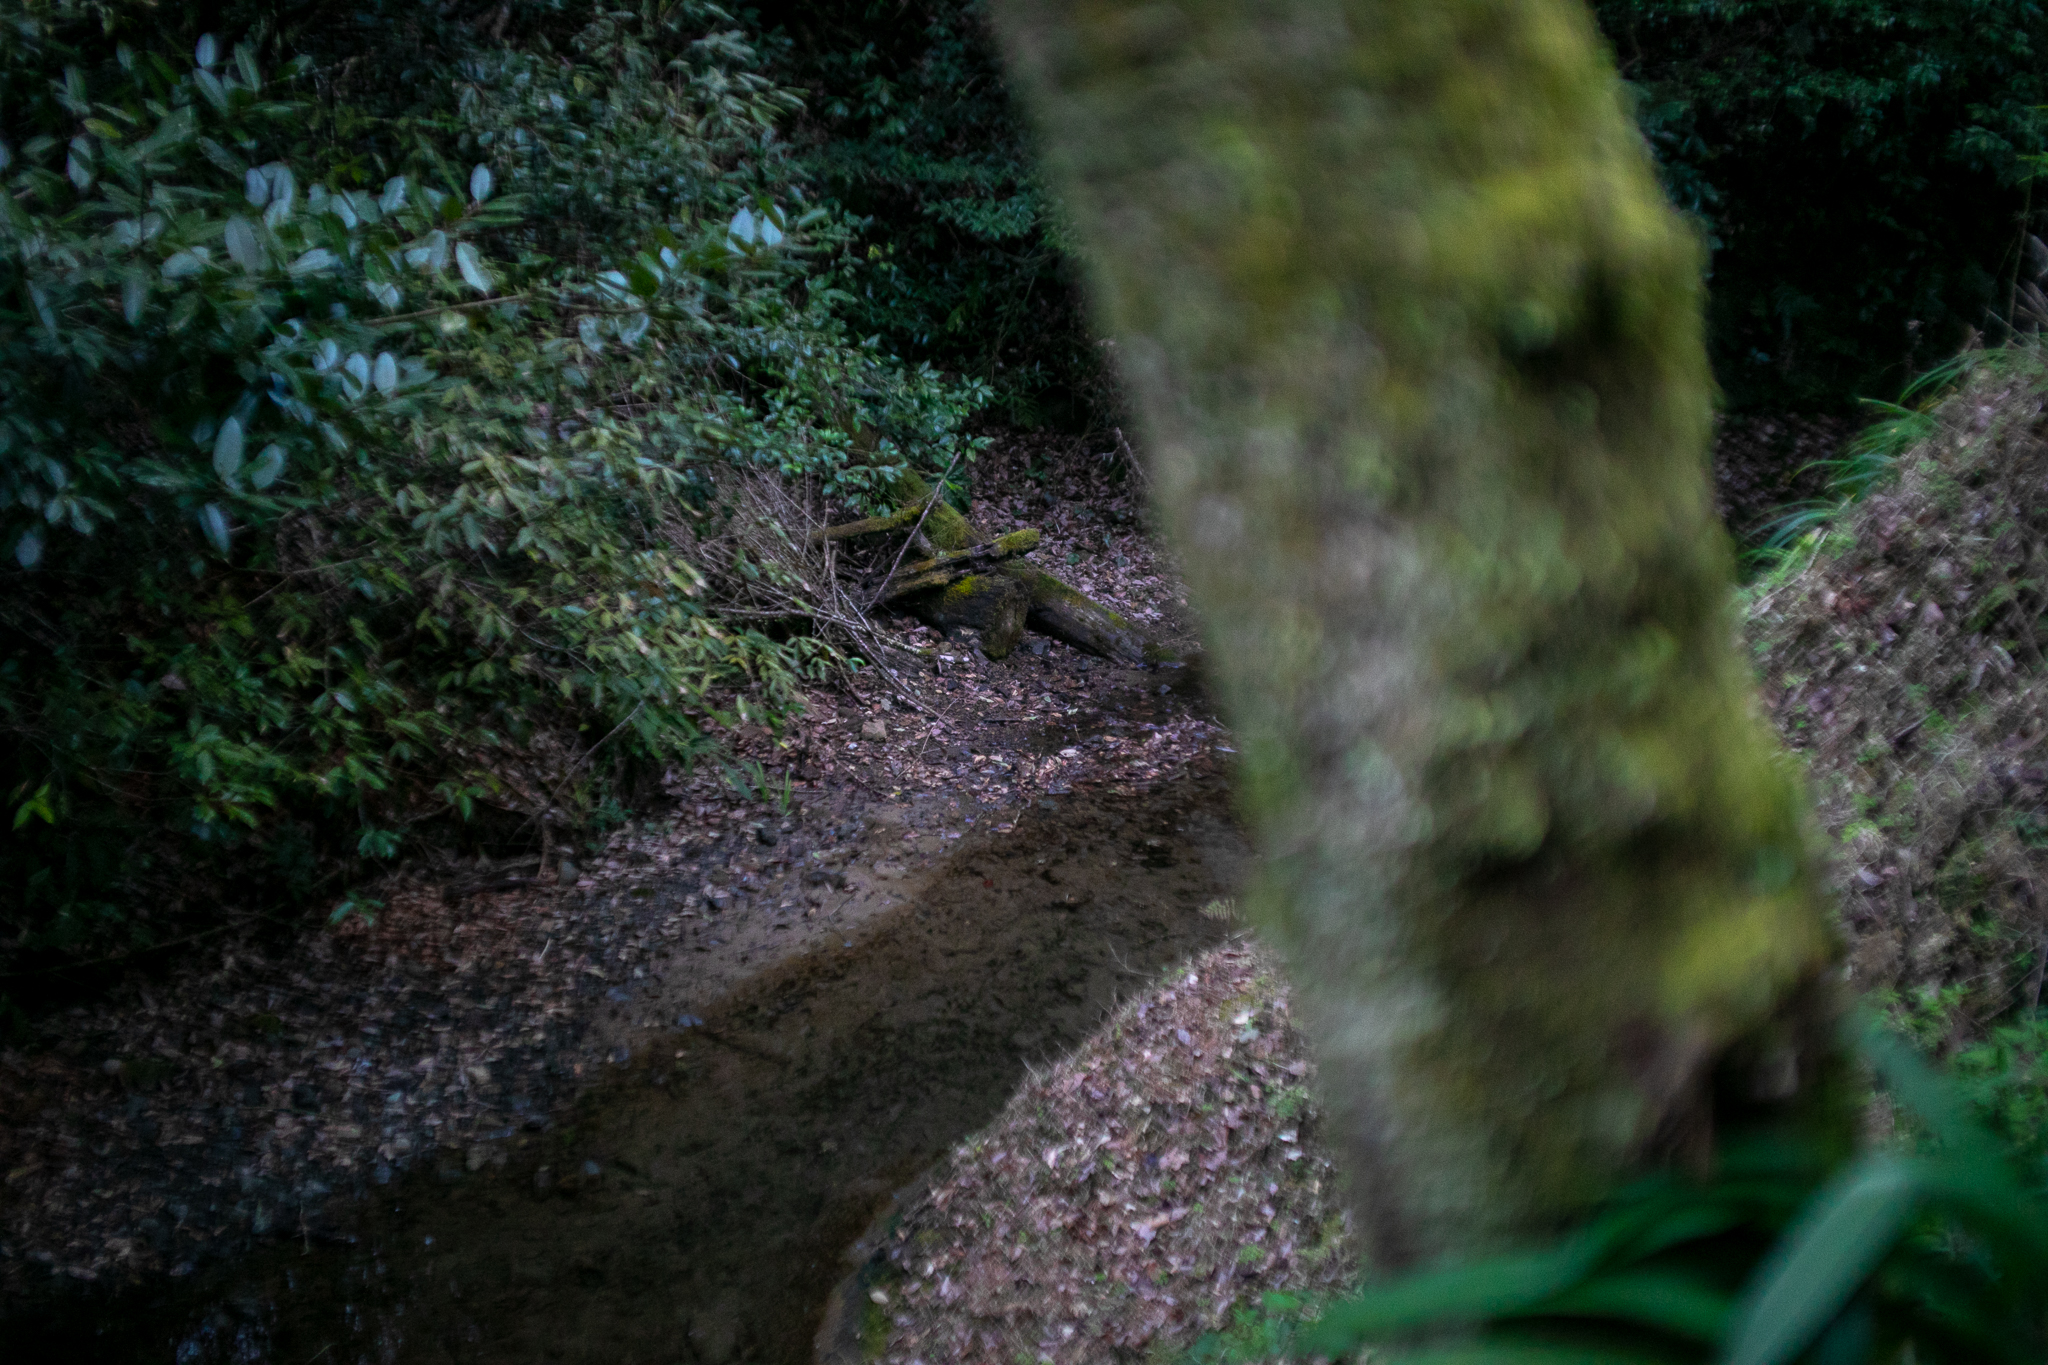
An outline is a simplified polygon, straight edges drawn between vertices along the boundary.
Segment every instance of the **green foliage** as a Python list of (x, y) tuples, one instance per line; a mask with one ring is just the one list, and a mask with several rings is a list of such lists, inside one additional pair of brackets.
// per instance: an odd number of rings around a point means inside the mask
[(1932, 438), (1940, 428), (1934, 412), (1975, 372), (1982, 369), (2011, 372), (2022, 366), (2038, 366), (2038, 347), (2030, 341), (1987, 350), (1965, 351), (1929, 369), (1906, 385), (1897, 403), (1865, 398), (1862, 402), (1875, 419), (1834, 458), (1813, 463), (1827, 475), (1827, 495), (1786, 505), (1763, 529), (1756, 543), (1741, 552), (1748, 574), (1771, 578), (1807, 557), (1822, 535), (1844, 509), (1891, 480), (1907, 453)]
[(767, 470), (859, 504), (909, 462), (942, 465), (983, 392), (894, 364), (844, 329), (847, 228), (806, 193), (778, 128), (796, 107), (715, 7), (690, 4), (611, 14), (520, 48), (441, 31), (437, 63), (371, 44), (358, 103), (336, 100), (337, 73), (263, 35), (178, 48), (146, 26), (117, 46), (102, 35), (139, 11), (46, 2), (0, 14), (0, 183), (0, 572), (0, 712), (12, 740), (0, 776), (11, 828), (0, 857), (0, 917), (16, 951), (93, 952), (158, 932), (128, 907), (219, 857), (305, 895), (396, 855), (423, 823), (472, 821), (502, 838), (586, 811), (633, 775), (693, 762), (724, 723), (777, 723), (835, 654), (820, 642), (721, 621), (714, 588), (681, 551), (716, 530), (722, 473)]
[[(1859, 1038), (1863, 1053), (1898, 1105), (1912, 1115), (1927, 1136), (1916, 1151), (1879, 1150), (1832, 1171), (1816, 1153), (1762, 1132), (1726, 1140), (1714, 1178), (1704, 1183), (1664, 1174), (1621, 1193), (1588, 1224), (1551, 1247), (1412, 1275), (1327, 1306), (1271, 1295), (1264, 1315), (1243, 1314), (1230, 1332), (1203, 1340), (1192, 1358), (1240, 1360), (1309, 1354), (1344, 1358), (1366, 1344), (1416, 1342), (1371, 1357), (1411, 1363), (1723, 1362), (1727, 1365), (1787, 1365), (1793, 1361), (2037, 1362), (2048, 1343), (2048, 1210), (2037, 1165), (2024, 1179), (2011, 1158), (2027, 1153), (1981, 1127), (1962, 1088), (1937, 1076), (1903, 1043), (1872, 1028)], [(2038, 1125), (2040, 1078), (2003, 1072), (2004, 1084), (2033, 1092), (2029, 1114)], [(2038, 1067), (2040, 1033), (2033, 1031), (2028, 1067)]]
[(1769, 0), (1599, 0), (1596, 7), (1675, 202), (1695, 216), (1713, 244), (1709, 331), (1717, 376), (1736, 407), (1833, 405), (1848, 395), (1891, 391), (1930, 361), (1958, 350), (1975, 329), (1998, 338), (2012, 307), (2031, 209), (2033, 163), (2048, 145), (2047, 10), (2033, 0), (1821, 0), (1792, 7)]
[(860, 5), (792, 4), (766, 7), (762, 22), (778, 25), (781, 72), (808, 93), (803, 158), (829, 197), (863, 222), (861, 241), (872, 263), (854, 288), (849, 324), (880, 336), (893, 352), (985, 379), (1013, 420), (1081, 425), (1109, 419), (1115, 403), (1099, 347), (1083, 314), (1068, 243), (1034, 170), (1022, 118), (1012, 105), (985, 30), (984, 0), (919, 0), (909, 6), (872, 0)]
[[(1894, 392), (1916, 370), (1959, 349), (1973, 330), (1998, 338), (2013, 308), (2038, 156), (2048, 149), (2048, 78), (2038, 58), (2048, 41), (2048, 11), (2032, 0), (1831, 0), (1791, 8), (1771, 0), (1599, 0), (1596, 13), (1637, 99), (1637, 120), (1657, 157), (1666, 189), (1714, 247), (1709, 328), (1716, 374), (1734, 407), (1835, 407), (1857, 394)], [(845, 6), (787, 0), (765, 7), (760, 22), (780, 34), (782, 71), (809, 95), (805, 155), (829, 196), (867, 221), (862, 240), (876, 264), (856, 288), (855, 325), (881, 335), (895, 351), (990, 379), (1019, 414), (1078, 418), (1114, 408), (1087, 324), (1075, 301), (1064, 235), (1031, 171), (1026, 139), (983, 36), (983, 0)]]

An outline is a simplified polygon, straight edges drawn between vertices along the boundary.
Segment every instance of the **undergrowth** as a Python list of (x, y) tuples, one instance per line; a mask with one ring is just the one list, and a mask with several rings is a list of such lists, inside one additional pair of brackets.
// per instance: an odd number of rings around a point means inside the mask
[[(2038, 1158), (2006, 1133), (2002, 1142), (1980, 1120), (1990, 1095), (1980, 1084), (1974, 1097), (1923, 1064), (1910, 1046), (1867, 1026), (1856, 1044), (1907, 1121), (1906, 1135), (1837, 1169), (1799, 1143), (1768, 1132), (1728, 1134), (1707, 1180), (1665, 1173), (1621, 1191), (1581, 1226), (1550, 1246), (1412, 1274), (1330, 1301), (1274, 1294), (1188, 1353), (1193, 1362), (1306, 1356), (1421, 1365), (1660, 1365), (1709, 1361), (1730, 1365), (2007, 1362), (2034, 1365), (2048, 1348), (2048, 1203)], [(2012, 1111), (1993, 1100), (1993, 1124)]]
[(0, 1003), (33, 975), (144, 949), (221, 917), (223, 901), (328, 901), (425, 837), (487, 847), (532, 843), (711, 753), (731, 726), (779, 726), (810, 681), (855, 661), (835, 640), (756, 605), (761, 584), (804, 595), (736, 526), (734, 491), (758, 476), (857, 507), (907, 463), (937, 468), (974, 450), (960, 428), (986, 391), (895, 360), (842, 323), (861, 269), (846, 221), (819, 205), (781, 132), (801, 102), (766, 78), (730, 14), (695, 1), (570, 18), (538, 0), (477, 28), (437, 11), (374, 3), (277, 29), (250, 6), (239, 29), (198, 35), (178, 8), (68, 0), (0, 4), (0, 488), (0, 797)]

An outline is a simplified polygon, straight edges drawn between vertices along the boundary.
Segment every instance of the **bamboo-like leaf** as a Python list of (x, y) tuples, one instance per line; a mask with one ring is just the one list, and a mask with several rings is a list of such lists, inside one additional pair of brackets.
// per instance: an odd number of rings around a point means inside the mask
[(123, 281), (122, 306), (124, 319), (132, 326), (139, 322), (147, 302), (150, 284), (148, 274), (139, 267), (132, 267), (124, 273)]
[(484, 269), (476, 249), (469, 242), (462, 242), (455, 247), (455, 258), (459, 273), (467, 284), (481, 294), (489, 294), (492, 286), (490, 278)]
[(1730, 1326), (1725, 1365), (1783, 1365), (1798, 1356), (1831, 1321), (1890, 1250), (1920, 1205), (1925, 1183), (1921, 1165), (1886, 1153), (1861, 1158), (1829, 1184), (1756, 1272)]
[(274, 484), (283, 471), (286, 461), (286, 454), (282, 446), (276, 443), (271, 443), (265, 447), (247, 467), (250, 484), (259, 491), (267, 489)]
[(281, 162), (271, 162), (261, 168), (269, 186), (270, 201), (265, 210), (265, 223), (274, 227), (289, 219), (294, 210), (297, 192), (296, 178), (290, 167)]
[(1720, 1343), (1732, 1308), (1728, 1296), (1694, 1278), (1671, 1270), (1633, 1270), (1598, 1276), (1540, 1304), (1533, 1311), (1546, 1316), (1586, 1317), (1633, 1323), (1710, 1344)]
[(1377, 1351), (1371, 1358), (1376, 1362), (1386, 1358), (1388, 1365), (1646, 1365), (1646, 1356), (1636, 1351), (1558, 1342), (1481, 1342), (1382, 1357)]
[(202, 67), (193, 72), (193, 80), (206, 100), (216, 111), (225, 114), (228, 110), (226, 90), (219, 78), (211, 71)]
[(1588, 1269), (1585, 1258), (1569, 1250), (1508, 1257), (1417, 1274), (1384, 1286), (1369, 1287), (1356, 1298), (1333, 1305), (1318, 1322), (1304, 1330), (1303, 1347), (1308, 1354), (1341, 1355), (1366, 1342), (1403, 1336), (1426, 1326), (1469, 1324), (1524, 1310), (1570, 1287)]
[(230, 523), (226, 514), (218, 504), (208, 503), (201, 508), (198, 515), (199, 524), (208, 541), (222, 554), (228, 553), (230, 546)]

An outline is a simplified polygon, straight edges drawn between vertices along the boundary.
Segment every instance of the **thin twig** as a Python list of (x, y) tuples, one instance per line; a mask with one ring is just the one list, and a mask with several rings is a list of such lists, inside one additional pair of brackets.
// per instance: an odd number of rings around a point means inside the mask
[[(528, 824), (538, 821), (544, 822), (547, 811), (555, 806), (563, 791), (579, 769), (583, 768), (603, 745), (627, 727), (645, 705), (643, 700), (610, 731), (588, 749), (581, 758), (572, 763), (561, 781), (550, 794), (545, 805), (529, 819)], [(543, 835), (544, 845), (548, 840), (548, 833), (543, 822)]]
[(507, 303), (525, 302), (532, 297), (526, 294), (519, 294), (452, 303), (371, 320), (373, 326), (387, 325), (430, 317), (452, 312), (464, 311)]
[(894, 575), (910, 545), (916, 540), (929, 513), (943, 495), (947, 479), (960, 458), (957, 450), (915, 523), (899, 550), (887, 573), (883, 577), (883, 588), (879, 589), (874, 600), (869, 602), (863, 614), (872, 611), (882, 600), (881, 594), (886, 591), (887, 583)]

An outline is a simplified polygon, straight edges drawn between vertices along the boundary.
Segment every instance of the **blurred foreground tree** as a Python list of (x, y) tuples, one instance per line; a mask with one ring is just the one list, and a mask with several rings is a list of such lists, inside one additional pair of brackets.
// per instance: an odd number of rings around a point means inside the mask
[(1637, 1169), (1708, 1161), (1726, 1124), (1782, 1121), (1828, 1143), (1848, 1134), (1826, 982), (1835, 955), (1799, 780), (1758, 718), (1730, 619), (1730, 557), (1708, 499), (1709, 375), (1701, 337), (1700, 248), (1665, 200), (1589, 17), (1577, 0), (1040, 0), (1005, 0), (997, 25), (1089, 259), (1096, 302), (1144, 424), (1160, 498), (1206, 620), (1220, 693), (1242, 744), (1244, 802), (1267, 862), (1254, 914), (1291, 963), (1352, 1169), (1360, 1233), (1381, 1268), (1484, 1247), (1569, 1220)]

